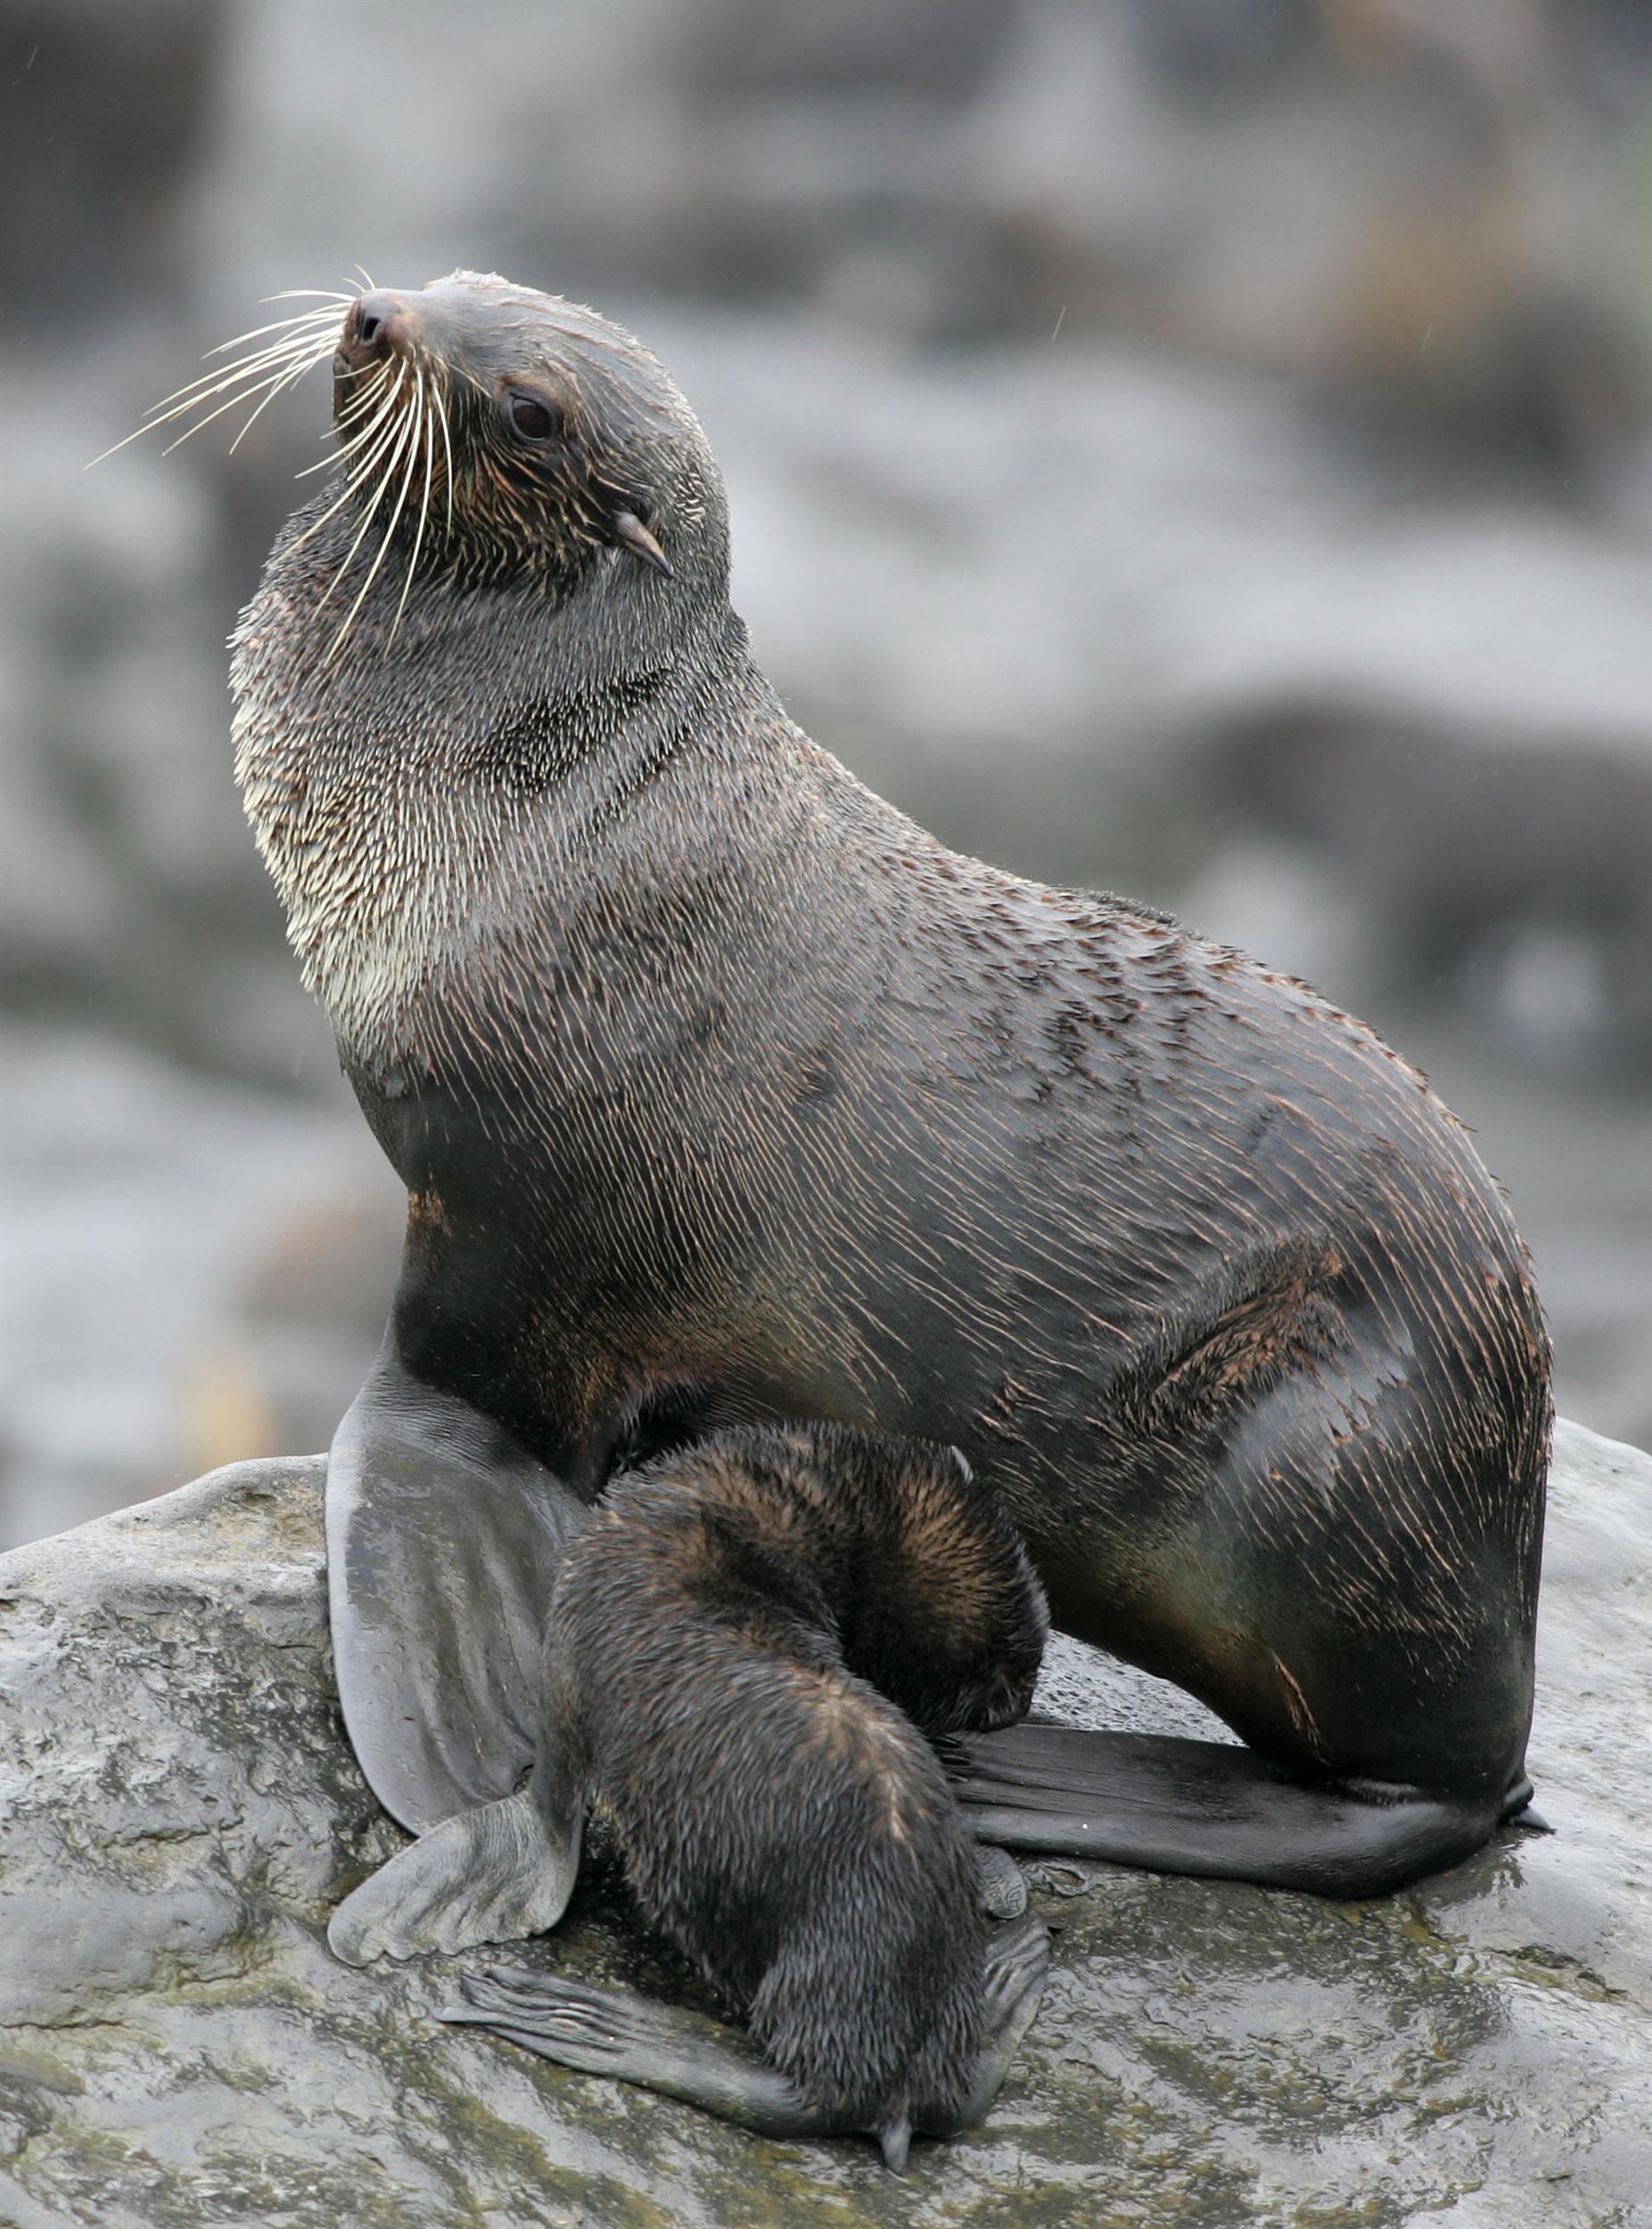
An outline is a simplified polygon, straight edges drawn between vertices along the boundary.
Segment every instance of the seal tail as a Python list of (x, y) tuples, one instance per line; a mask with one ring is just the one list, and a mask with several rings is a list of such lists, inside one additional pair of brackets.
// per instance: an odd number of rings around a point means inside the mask
[(1089, 1856), (1155, 1871), (1236, 1879), (1340, 1898), (1381, 1896), (1473, 1854), (1531, 1792), (1523, 1777), (1507, 1794), (1463, 1796), (1360, 1780), (1314, 1782), (1250, 1748), (1182, 1739), (1025, 1723), (993, 1734), (948, 1736), (939, 1746), (967, 1822), (981, 1838), (1010, 1848)]

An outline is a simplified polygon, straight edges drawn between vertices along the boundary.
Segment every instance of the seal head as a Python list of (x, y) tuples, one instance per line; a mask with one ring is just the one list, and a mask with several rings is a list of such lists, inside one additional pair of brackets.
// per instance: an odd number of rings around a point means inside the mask
[(604, 552), (621, 547), (668, 579), (676, 569), (663, 545), (694, 552), (726, 574), (727, 546), (717, 470), (696, 420), (656, 359), (629, 335), (577, 306), (513, 287), (498, 277), (459, 271), (414, 292), (372, 291), (348, 309), (333, 363), (335, 426), (348, 455), (372, 446), (379, 469), (422, 479), (442, 519), (444, 551), (465, 582), (522, 576), (565, 595)]

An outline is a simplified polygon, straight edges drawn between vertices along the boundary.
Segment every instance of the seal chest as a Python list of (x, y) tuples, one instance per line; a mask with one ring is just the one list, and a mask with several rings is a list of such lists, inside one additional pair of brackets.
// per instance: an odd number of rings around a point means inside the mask
[(441, 703), (402, 703), (385, 676), (365, 740), (352, 704), (337, 726), (328, 719), (328, 677), (317, 679), (318, 709), (302, 718), (290, 697), (290, 646), (304, 633), (288, 599), (256, 602), (234, 637), (235, 768), (246, 812), (286, 912), (289, 939), (300, 958), (306, 985), (325, 1006), (347, 1061), (382, 1065), (416, 1054), (428, 1038), (430, 1003), (464, 993), (465, 976), (489, 965), (488, 939), (502, 934), (513, 851), (535, 839), (524, 800), (468, 778), (459, 769)]

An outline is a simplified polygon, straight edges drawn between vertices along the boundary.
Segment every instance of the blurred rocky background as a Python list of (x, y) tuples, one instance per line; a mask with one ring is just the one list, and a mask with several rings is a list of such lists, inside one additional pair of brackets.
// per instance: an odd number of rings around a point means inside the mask
[(1533, 1246), (1557, 1342), (1562, 1405), (1605, 1434), (1652, 1441), (1652, 6), (1645, 0), (0, 0), (4, 422), (0, 532), (0, 1050), (5, 1072), (0, 1544), (58, 1529), (237, 1456), (322, 1446), (375, 1345), (394, 1271), (399, 1202), (300, 989), (230, 782), (222, 643), (326, 430), (321, 374), (230, 448), (233, 416), (168, 457), (152, 439), (81, 471), (282, 287), (421, 281), (461, 262), (586, 298), (643, 332), (685, 382), (725, 463), (735, 507), (737, 601), (788, 703), (830, 748), (949, 840), (1044, 877), (1122, 889), (1253, 949), (1373, 1018), (1475, 1127)]

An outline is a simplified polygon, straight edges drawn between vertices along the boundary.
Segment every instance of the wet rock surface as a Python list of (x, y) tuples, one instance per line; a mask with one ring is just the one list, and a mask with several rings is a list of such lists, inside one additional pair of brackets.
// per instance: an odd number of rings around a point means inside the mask
[[(1030, 1867), (1034, 1905), (1061, 1928), (1042, 2010), (987, 2126), (949, 2147), (919, 2146), (904, 2182), (885, 2175), (870, 2144), (771, 2145), (646, 2094), (554, 2070), (497, 2042), (434, 2022), (468, 1959), (352, 1971), (329, 1957), (323, 1929), (332, 1904), (401, 1841), (356, 1773), (336, 1709), (325, 1622), (318, 1458), (239, 1464), (146, 1506), (0, 1559), (0, 2224), (129, 2229), (514, 2225), (1088, 2223), (1159, 2225), (1432, 2222), (1628, 2229), (1652, 2187), (1652, 1878), (1646, 1698), (1652, 1656), (1652, 1460), (1563, 1425), (1553, 1476), (1533, 1771), (1553, 1837), (1508, 1833), (1474, 1861), (1403, 1896), (1354, 1905), (1051, 1860)], [(522, 1955), (585, 1976), (681, 1996), (695, 1985), (638, 1935), (613, 1868), (596, 1861), (563, 1928)], [(1075, 1720), (1220, 1733), (1185, 1697), (1064, 1642), (1046, 1672), (1045, 1707)]]

